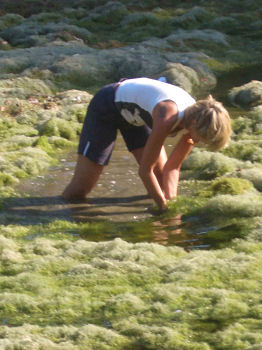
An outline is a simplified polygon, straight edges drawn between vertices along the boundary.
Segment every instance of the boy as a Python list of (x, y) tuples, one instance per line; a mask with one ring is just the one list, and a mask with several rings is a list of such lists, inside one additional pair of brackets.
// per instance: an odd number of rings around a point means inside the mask
[[(127, 79), (114, 84), (107, 85), (98, 92), (90, 102), (80, 138), (77, 163), (73, 179), (63, 192), (64, 199), (84, 199), (93, 188), (103, 170), (104, 166), (108, 164), (116, 138), (117, 130), (120, 130), (129, 151), (133, 154), (139, 165), (139, 174), (149, 194), (161, 211), (166, 209), (168, 200), (176, 197), (181, 165), (196, 143), (200, 141), (209, 145), (211, 149), (217, 150), (225, 146), (231, 135), (231, 122), (227, 111), (222, 105), (211, 97), (197, 102), (185, 91), (181, 88), (164, 82), (147, 78), (137, 78), (135, 79)], [(163, 145), (167, 135), (176, 135), (181, 130), (185, 131), (168, 158)]]

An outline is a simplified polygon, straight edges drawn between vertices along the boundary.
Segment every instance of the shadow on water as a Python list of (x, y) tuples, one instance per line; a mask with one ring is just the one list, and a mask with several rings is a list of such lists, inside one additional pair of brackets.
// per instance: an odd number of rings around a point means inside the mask
[(66, 202), (61, 196), (31, 197), (15, 197), (6, 199), (0, 215), (0, 223), (8, 222), (8, 220), (22, 224), (38, 224), (51, 221), (65, 219), (69, 221), (74, 221), (78, 222), (91, 220), (89, 219), (100, 221), (103, 217), (110, 221), (116, 215), (118, 220), (120, 215), (128, 216), (133, 214), (134, 202), (137, 209), (140, 207), (144, 209), (144, 205), (138, 202), (149, 198), (144, 195), (137, 196), (123, 197), (106, 197), (92, 198), (82, 201), (78, 201)]

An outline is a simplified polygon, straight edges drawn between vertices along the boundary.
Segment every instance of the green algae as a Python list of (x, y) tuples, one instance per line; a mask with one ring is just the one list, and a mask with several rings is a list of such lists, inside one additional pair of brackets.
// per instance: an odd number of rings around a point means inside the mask
[(220, 153), (213, 153), (205, 150), (195, 149), (189, 156), (185, 161), (182, 166), (184, 170), (188, 171), (191, 177), (198, 179), (207, 180), (211, 180), (217, 177), (232, 173), (237, 168), (243, 166), (243, 163), (234, 158), (228, 157)]
[(208, 200), (205, 207), (202, 210), (207, 211), (212, 215), (218, 215), (228, 217), (250, 217), (261, 216), (262, 210), (262, 199), (261, 195), (256, 194), (247, 192), (247, 193), (237, 195), (233, 196), (225, 194), (218, 195)]
[(218, 179), (213, 181), (211, 188), (214, 194), (228, 194), (235, 195), (243, 193), (248, 190), (252, 189), (253, 188), (253, 184), (249, 181), (244, 179), (234, 178), (220, 178)]
[[(259, 315), (254, 316), (254, 307), (259, 296), (260, 280), (258, 276), (260, 272), (261, 256), (255, 253), (251, 256), (241, 253), (241, 247), (237, 253), (231, 249), (219, 251), (186, 254), (180, 247), (164, 247), (145, 243), (129, 244), (119, 239), (109, 242), (98, 243), (83, 241), (70, 242), (64, 239), (51, 241), (44, 239), (37, 239), (30, 243), (15, 243), (10, 239), (3, 241), (4, 249), (14, 252), (5, 255), (9, 265), (22, 264), (24, 269), (11, 278), (4, 277), (10, 270), (5, 271), (0, 280), (3, 296), (0, 309), (1, 317), (18, 331), (26, 332), (29, 338), (33, 337), (34, 331), (40, 323), (41, 327), (37, 333), (45, 339), (60, 342), (66, 338), (70, 345), (84, 345), (86, 340), (93, 339), (95, 348), (104, 339), (96, 338), (96, 327), (106, 332), (109, 326), (116, 336), (130, 346), (146, 345), (155, 348), (166, 344), (164, 348), (168, 349), (172, 346), (179, 346), (183, 349), (207, 349), (219, 339), (227, 339), (228, 347), (234, 345), (235, 337), (232, 337), (232, 329), (247, 346), (253, 343), (246, 335), (251, 333), (259, 341), (259, 334), (249, 327), (246, 319), (252, 315), (253, 320), (260, 322)], [(92, 333), (86, 332), (83, 339), (71, 334), (84, 329), (86, 323), (93, 327)], [(1, 338), (12, 340), (11, 328), (1, 328)], [(32, 329), (23, 323), (30, 320)], [(233, 327), (237, 320), (239, 328)], [(18, 341), (23, 341), (18, 332)], [(72, 331), (62, 332), (69, 327)]]
[(234, 158), (235, 158), (246, 161), (257, 162), (261, 163), (262, 161), (262, 147), (258, 143), (250, 142), (244, 141), (246, 142), (240, 142), (232, 143), (225, 149), (223, 153), (228, 156)]
[(0, 118), (1, 131), (0, 133), (2, 157), (2, 161), (0, 167), (2, 184), (6, 185), (17, 182), (22, 178), (28, 176), (37, 175), (45, 170), (51, 165), (55, 163), (60, 150), (68, 149), (74, 145), (82, 127), (82, 123), (85, 115), (86, 107), (91, 98), (90, 94), (78, 90), (55, 93), (56, 90), (50, 81), (44, 81), (37, 79), (23, 78), (19, 78), (1, 80), (0, 103), (2, 110)]
[[(251, 350), (260, 349), (262, 341), (261, 332), (261, 252), (262, 248), (261, 195), (252, 188), (262, 191), (261, 150), (261, 111), (259, 107), (249, 111), (235, 111), (233, 140), (222, 154), (195, 149), (184, 164), (181, 184), (187, 195), (181, 195), (176, 202), (170, 202), (168, 212), (140, 222), (119, 223), (97, 222), (72, 222), (48, 218), (47, 223), (26, 225), (21, 219), (1, 212), (0, 241), (1, 270), (0, 281), (1, 296), (0, 307), (0, 347), (6, 349), (112, 349)], [(239, 3), (233, 0), (215, 5), (211, 2), (201, 2), (201, 7), (193, 7), (191, 2), (176, 4), (170, 1), (120, 2), (114, 4), (98, 3), (103, 6), (92, 12), (97, 6), (95, 1), (76, 1), (73, 8), (60, 10), (66, 2), (45, 2), (45, 12), (41, 13), (40, 2), (26, 1), (22, 5), (5, 2), (7, 7), (26, 15), (37, 14), (26, 19), (18, 15), (5, 15), (0, 18), (0, 30), (16, 26), (16, 30), (27, 30), (30, 23), (49, 36), (40, 34), (32, 37), (30, 30), (18, 45), (49, 45), (55, 37), (59, 42), (80, 41), (99, 47), (118, 47), (129, 41), (141, 41), (156, 36), (181, 35), (179, 40), (171, 36), (168, 40), (173, 46), (164, 47), (166, 61), (172, 52), (199, 50), (209, 54), (201, 59), (218, 76), (229, 81), (220, 85), (224, 96), (228, 86), (232, 87), (232, 80), (244, 82), (246, 63), (252, 55), (252, 64), (258, 78), (261, 64), (256, 62), (262, 51), (253, 39), (259, 38), (259, 12), (255, 1)], [(51, 66), (52, 70), (37, 67), (31, 69), (29, 57), (34, 51), (20, 51), (19, 63), (10, 58), (6, 59), (4, 73), (14, 73), (0, 83), (1, 131), (0, 197), (2, 206), (19, 196), (11, 186), (25, 176), (42, 173), (53, 163), (58, 151), (74, 146), (91, 96), (82, 91), (56, 93), (60, 86), (94, 89), (112, 80), (112, 74), (101, 70), (96, 82), (81, 65), (89, 65), (88, 56), (69, 60), (65, 49), (64, 60)], [(147, 243), (158, 230), (167, 234), (178, 228), (183, 228), (207, 248), (188, 252), (178, 247)], [(65, 69), (59, 76), (55, 73), (65, 64), (72, 70), (68, 75)], [(216, 36), (218, 32), (198, 32), (203, 29), (216, 29), (228, 35)], [(171, 221), (178, 214), (182, 215), (180, 225)], [(201, 222), (201, 230), (193, 224), (194, 220)], [(57, 25), (63, 17), (67, 25)], [(17, 78), (14, 74), (23, 72), (24, 77)], [(80, 69), (73, 67), (74, 63), (80, 64)], [(170, 7), (166, 9), (156, 9), (165, 5)], [(250, 13), (237, 14), (243, 10)], [(79, 54), (73, 50), (69, 55)], [(125, 57), (132, 51), (126, 50)], [(227, 43), (233, 45), (230, 51)]]
[(262, 172), (262, 168), (256, 167), (252, 167), (245, 169), (241, 169), (239, 173), (239, 176), (243, 178), (247, 179), (253, 183), (254, 187), (255, 187), (260, 191), (262, 191), (262, 180), (261, 182), (262, 177), (261, 176)]
[[(261, 219), (255, 216), (246, 221), (242, 211), (226, 222), (225, 215), (230, 216), (228, 207), (224, 209), (223, 226), (213, 232), (208, 232), (202, 237), (205, 243), (212, 243), (218, 250), (185, 252), (182, 248), (149, 243), (128, 243), (118, 238), (107, 242), (97, 242), (104, 231), (126, 239), (125, 233), (139, 235), (149, 229), (155, 220), (168, 220), (168, 216), (183, 210), (189, 217), (202, 208), (207, 216), (213, 208), (207, 198), (193, 197), (179, 197), (178, 203), (171, 203), (169, 213), (148, 221), (126, 225), (117, 223), (99, 222), (79, 223), (62, 220), (40, 225), (27, 226), (11, 225), (2, 226), (0, 240), (1, 268), (0, 287), (2, 291), (0, 306), (0, 317), (6, 325), (1, 328), (1, 340), (20, 347), (26, 334), (29, 348), (35, 344), (48, 347), (59, 344), (60, 348), (85, 348), (86, 344), (94, 349), (106, 343), (109, 348), (160, 348), (167, 349), (178, 347), (182, 349), (233, 349), (238, 338), (237, 347), (244, 350), (260, 341), (261, 314), (258, 307), (261, 287)], [(247, 194), (239, 195), (226, 195), (250, 207), (253, 199), (253, 209), (258, 202)], [(229, 188), (237, 183), (229, 179)]]

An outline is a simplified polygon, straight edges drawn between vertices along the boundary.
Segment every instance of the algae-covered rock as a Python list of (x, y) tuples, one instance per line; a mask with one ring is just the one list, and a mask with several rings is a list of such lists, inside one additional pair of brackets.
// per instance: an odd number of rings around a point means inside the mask
[(38, 138), (37, 136), (35, 137), (30, 137), (22, 135), (16, 135), (8, 138), (1, 144), (2, 151), (12, 151), (20, 149), (25, 147), (29, 147), (33, 146)]
[(254, 80), (244, 85), (237, 87), (236, 87), (231, 90), (230, 91), (228, 96), (231, 103), (237, 106), (248, 108), (262, 104), (262, 82), (257, 80)]
[(13, 176), (9, 174), (3, 173), (0, 172), (0, 186), (7, 186), (15, 184), (17, 181), (17, 179)]
[[(111, 344), (116, 349), (130, 346), (130, 350), (140, 344), (161, 347), (168, 350), (172, 347), (180, 347), (190, 350), (211, 349), (211, 343), (221, 337), (227, 337), (235, 320), (245, 320), (252, 311), (254, 301), (259, 295), (257, 276), (260, 276), (260, 256), (256, 253), (251, 256), (241, 252), (240, 245), (238, 254), (232, 249), (217, 251), (196, 251), (189, 254), (177, 247), (166, 247), (148, 243), (130, 244), (119, 239), (109, 242), (98, 243), (81, 240), (49, 239), (46, 235), (45, 238), (37, 238), (32, 241), (22, 240), (14, 245), (14, 240), (2, 238), (4, 249), (21, 254), (9, 256), (9, 264), (23, 267), (23, 272), (13, 276), (2, 276), (0, 283), (6, 290), (2, 295), (0, 312), (4, 315), (8, 310), (8, 322), (19, 327), (8, 327), (0, 330), (1, 339), (10, 340), (11, 344), (20, 343), (25, 333), (39, 345), (45, 340), (50, 341), (56, 339), (57, 343), (63, 341), (67, 346), (88, 346), (95, 350), (99, 346)], [(54, 223), (50, 225), (31, 227), (31, 233), (46, 233), (56, 227)], [(72, 232), (77, 232), (77, 223), (57, 223), (57, 231), (67, 227)], [(23, 324), (19, 326), (25, 312), (30, 321), (36, 323), (41, 316), (41, 327)], [(71, 324), (83, 317), (88, 326), (75, 326)], [(241, 337), (244, 329), (251, 332), (253, 327), (247, 325), (234, 333)], [(12, 235), (16, 236), (14, 231), (21, 231), (20, 227), (13, 227)], [(234, 344), (234, 340), (227, 338), (230, 346)], [(241, 286), (241, 290), (236, 290), (237, 286)], [(27, 231), (25, 235), (31, 234)]]
[(215, 76), (204, 63), (202, 63), (198, 60), (192, 54), (192, 57), (177, 57), (182, 63), (170, 63), (166, 64), (165, 69), (158, 74), (157, 77), (162, 76), (166, 76), (167, 82), (181, 87), (194, 96), (201, 97), (216, 86), (216, 78)]
[(40, 135), (53, 136), (60, 136), (66, 139), (71, 140), (75, 139), (81, 128), (79, 124), (72, 122), (63, 120), (65, 119), (56, 118), (52, 118), (46, 122), (41, 126), (39, 131)]
[(10, 160), (12, 160), (15, 166), (19, 168), (29, 175), (36, 175), (48, 168), (47, 167), (54, 161), (47, 154), (47, 153), (39, 148), (30, 147), (26, 147), (19, 151), (10, 152), (8, 156)]
[(18, 99), (26, 99), (31, 96), (48, 95), (52, 95), (55, 90), (55, 86), (49, 81), (45, 81), (38, 79), (33, 79), (26, 77), (18, 77), (14, 79), (5, 79), (0, 81), (0, 95), (4, 94), (6, 98), (9, 97), (14, 97)]
[(87, 91), (75, 90), (68, 90), (66, 91), (60, 92), (56, 94), (56, 98), (57, 96), (61, 101), (61, 103), (66, 105), (70, 104), (85, 103), (89, 103), (93, 96), (89, 93)]
[(27, 47), (43, 45), (49, 42), (51, 42), (59, 39), (65, 41), (70, 41), (79, 40), (88, 41), (92, 36), (91, 32), (84, 28), (81, 28), (74, 25), (67, 24), (63, 22), (58, 23), (54, 23), (40, 24), (39, 22), (32, 20), (33, 21), (28, 20), (18, 25), (8, 29), (1, 32), (2, 37), (9, 42), (12, 46), (22, 45)]
[(197, 73), (191, 68), (183, 65), (179, 63), (175, 63), (171, 64), (171, 63), (167, 65), (166, 70), (160, 73), (161, 76), (165, 76), (167, 80), (167, 82), (181, 87), (191, 94), (196, 90), (199, 85), (199, 79)]
[[(54, 145), (55, 148), (62, 149), (68, 148), (73, 145), (72, 141), (69, 140), (62, 137), (56, 136), (52, 136), (48, 137), (48, 144)], [(44, 137), (43, 135), (42, 137)]]
[(217, 215), (221, 217), (253, 217), (262, 215), (262, 199), (260, 195), (254, 194), (246, 193), (248, 194), (241, 194), (237, 196), (225, 195), (218, 195), (215, 197), (210, 199), (204, 207), (203, 209), (204, 213), (205, 211), (211, 215)]
[(257, 162), (262, 162), (262, 145), (256, 144), (256, 142), (248, 141), (245, 141), (241, 142), (231, 142), (229, 146), (223, 151), (224, 154), (230, 157), (235, 158), (246, 161)]
[(253, 140), (257, 137), (258, 142), (259, 140), (259, 136), (261, 135), (262, 131), (262, 105), (260, 105), (253, 108), (244, 116), (240, 116), (232, 120), (232, 124), (234, 133), (233, 137), (236, 138), (253, 139)]
[(180, 27), (188, 29), (200, 24), (205, 24), (205, 23), (210, 21), (214, 16), (213, 14), (204, 8), (199, 6), (194, 6), (184, 13), (178, 16), (175, 16), (171, 22), (172, 24), (177, 25)]
[(8, 13), (8, 14), (1, 16), (0, 17), (0, 31), (2, 31), (6, 29), (15, 25), (18, 25), (24, 21), (24, 17), (23, 17), (20, 15), (12, 13)]
[(199, 30), (196, 29), (192, 30), (184, 30), (180, 29), (175, 32), (167, 37), (166, 39), (170, 45), (171, 45), (177, 50), (182, 50), (187, 48), (194, 44), (194, 48), (196, 46), (200, 49), (204, 49), (204, 53), (209, 51), (219, 47), (228, 47), (228, 44), (226, 35), (220, 32), (213, 30), (209, 29)]
[[(102, 50), (92, 49), (81, 43), (60, 43), (56, 42), (50, 45), (25, 49), (13, 50), (9, 55), (5, 50), (5, 54), (0, 58), (0, 67), (2, 73), (22, 73), (28, 76), (43, 76), (43, 79), (53, 80), (65, 88), (93, 86), (101, 86), (105, 84), (119, 79), (123, 77), (134, 77), (143, 76), (154, 77), (165, 69), (167, 62), (176, 63), (182, 59), (189, 60), (186, 54), (178, 55), (171, 52), (159, 51), (158, 43), (154, 44), (154, 48), (150, 42), (139, 45), (129, 46), (107, 50)], [(194, 54), (195, 59), (187, 63), (189, 67), (197, 72), (200, 79), (199, 88), (206, 90), (215, 86), (216, 82), (215, 78), (205, 65), (195, 58), (202, 55)], [(167, 40), (164, 46), (168, 46), (173, 50)], [(53, 72), (44, 78), (46, 72)], [(192, 56), (189, 52), (188, 57)], [(55, 61), (52, 57), (56, 57)]]
[(214, 194), (228, 194), (235, 195), (243, 193), (248, 190), (252, 189), (253, 188), (253, 184), (249, 181), (245, 179), (236, 178), (230, 177), (222, 177), (217, 179), (212, 182), (211, 188)]
[(213, 153), (208, 151), (200, 150), (196, 149), (184, 162), (182, 166), (183, 170), (190, 170), (190, 174), (193, 178), (209, 180), (219, 176), (232, 173), (236, 168), (241, 166), (243, 164), (236, 159), (228, 157), (220, 153)]
[(211, 20), (209, 24), (211, 28), (215, 29), (215, 30), (224, 32), (228, 34), (236, 33), (239, 31), (240, 27), (240, 26), (239, 22), (235, 18), (228, 16), (219, 16), (221, 17), (217, 17)]
[[(105, 5), (95, 7), (94, 9), (89, 12), (88, 20), (90, 21), (106, 23), (110, 24), (113, 23), (119, 23), (123, 17), (127, 15), (128, 11), (125, 5), (119, 1), (109, 1), (104, 4)], [(82, 23), (86, 21), (86, 19), (82, 19)]]
[(248, 116), (252, 121), (253, 131), (255, 135), (261, 135), (262, 133), (262, 104), (260, 104), (260, 105), (253, 108), (252, 108), (248, 114)]
[(251, 168), (241, 169), (238, 173), (239, 176), (252, 182), (254, 186), (255, 187), (260, 191), (262, 191), (262, 168), (256, 167)]

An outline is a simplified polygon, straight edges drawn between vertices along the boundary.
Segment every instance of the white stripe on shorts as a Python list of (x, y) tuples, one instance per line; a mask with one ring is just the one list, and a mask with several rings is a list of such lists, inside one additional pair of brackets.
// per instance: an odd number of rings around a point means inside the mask
[(83, 155), (86, 156), (86, 154), (90, 145), (90, 141), (88, 141), (83, 152)]

